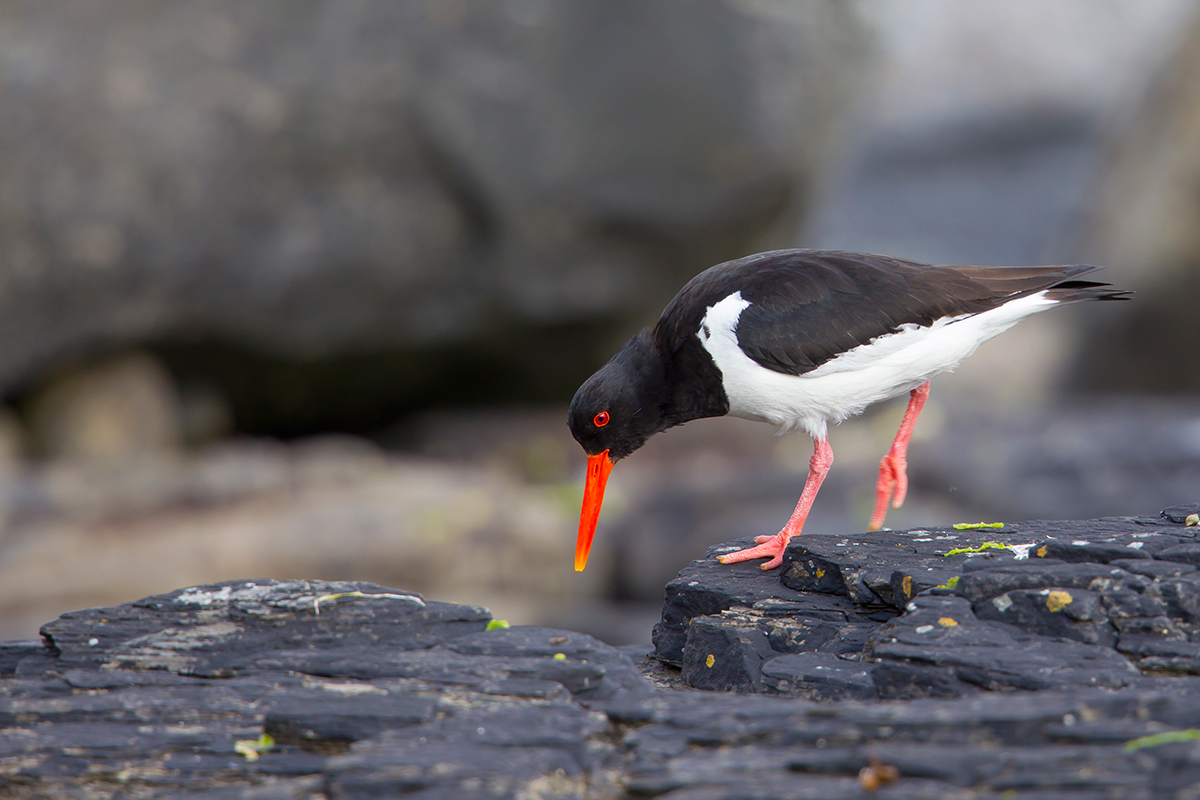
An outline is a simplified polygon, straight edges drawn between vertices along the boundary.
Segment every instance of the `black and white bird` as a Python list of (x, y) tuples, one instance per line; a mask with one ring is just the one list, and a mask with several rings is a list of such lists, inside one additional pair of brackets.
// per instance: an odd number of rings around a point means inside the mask
[(799, 534), (834, 455), (827, 439), (827, 428), (863, 411), (868, 405), (909, 392), (911, 398), (898, 434), (880, 466), (871, 531), (881, 528), (889, 504), (898, 509), (907, 493), (906, 450), (933, 376), (956, 367), (982, 344), (1028, 316), (1064, 303), (1086, 300), (1125, 300), (1131, 294), (1082, 277), (1102, 268), (1088, 265), (1015, 267), (937, 266), (892, 257), (845, 252), (792, 249), (757, 254), (715, 266), (694, 277), (670, 302), (656, 325), (635, 335), (578, 390), (569, 408), (568, 426), (589, 457), (574, 567), (584, 569), (612, 464), (639, 449), (653, 434), (695, 419), (728, 415), (769, 422), (784, 431), (802, 429), (815, 441), (808, 476), (794, 513), (778, 534), (755, 537), (758, 545), (720, 557), (724, 564), (765, 557), (764, 570), (779, 566), (788, 540)]

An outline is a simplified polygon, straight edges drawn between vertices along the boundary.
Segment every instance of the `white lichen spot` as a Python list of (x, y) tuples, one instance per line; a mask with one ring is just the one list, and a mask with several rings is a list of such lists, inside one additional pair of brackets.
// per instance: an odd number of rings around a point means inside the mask
[(1029, 557), (1029, 550), (1037, 543), (1030, 543), (1026, 544), (1021, 544), (1009, 545), (1009, 548), (1013, 551), (1015, 560), (1027, 560)]
[(1085, 540), (1076, 540), (1071, 542), (1073, 546), (1085, 546), (1091, 543)]
[(98, 638), (92, 637), (87, 640), (87, 645), (93, 647), (99, 644)]
[(345, 696), (357, 696), (369, 694), (385, 695), (389, 694), (386, 690), (368, 683), (348, 682), (329, 682), (310, 679), (305, 681), (305, 686), (317, 688), (335, 694)]
[(1128, 548), (1133, 549), (1139, 549), (1143, 548), (1145, 543), (1141, 541), (1133, 542), (1127, 545)]
[(934, 625), (921, 625), (914, 629), (917, 634), (924, 634), (934, 631)]
[(992, 599), (992, 602), (995, 608), (1002, 613), (1008, 610), (1013, 604), (1013, 602), (1007, 593)]
[(208, 606), (215, 602), (221, 602), (226, 601), (230, 598), (232, 591), (231, 587), (226, 586), (215, 592), (205, 591), (198, 588), (191, 588), (182, 592), (176, 597), (175, 602), (181, 604)]

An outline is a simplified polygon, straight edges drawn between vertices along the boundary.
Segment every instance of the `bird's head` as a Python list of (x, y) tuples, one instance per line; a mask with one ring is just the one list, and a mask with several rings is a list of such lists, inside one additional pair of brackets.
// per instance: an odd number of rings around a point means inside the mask
[(608, 476), (614, 463), (642, 446), (649, 437), (663, 429), (663, 408), (667, 392), (662, 359), (646, 331), (626, 343), (616, 355), (582, 385), (571, 402), (567, 425), (588, 456), (587, 475), (577, 543), (575, 566), (578, 572), (584, 568), (590, 550)]

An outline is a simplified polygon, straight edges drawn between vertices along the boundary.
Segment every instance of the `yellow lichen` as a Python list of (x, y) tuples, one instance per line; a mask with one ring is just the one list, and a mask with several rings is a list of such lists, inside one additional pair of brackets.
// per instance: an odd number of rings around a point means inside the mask
[(948, 617), (939, 618), (938, 623), (944, 627), (950, 627), (957, 626), (959, 623), (955, 619)]
[(266, 733), (263, 733), (258, 740), (239, 740), (235, 742), (234, 748), (235, 752), (243, 756), (249, 762), (257, 761), (261, 753), (269, 751), (275, 744), (273, 737)]
[(1036, 551), (1037, 557), (1045, 557), (1048, 550), (1048, 548), (1045, 544)]
[(1130, 752), (1149, 747), (1155, 747), (1167, 744), (1192, 741), (1200, 739), (1200, 729), (1187, 729), (1183, 730), (1170, 731), (1138, 738), (1125, 742), (1124, 749)]
[(715, 657), (713, 654), (709, 654), (705, 661), (706, 667), (711, 668), (715, 665)]
[(942, 555), (949, 556), (960, 554), (981, 553), (990, 549), (1011, 549), (1011, 547), (1000, 542), (988, 541), (977, 547), (971, 548), (955, 548)]
[(912, 595), (912, 577), (906, 574), (901, 581), (901, 587), (906, 598), (910, 598)]
[(1070, 592), (1059, 590), (1049, 592), (1046, 602), (1046, 606), (1050, 612), (1057, 612), (1073, 601), (1073, 598)]

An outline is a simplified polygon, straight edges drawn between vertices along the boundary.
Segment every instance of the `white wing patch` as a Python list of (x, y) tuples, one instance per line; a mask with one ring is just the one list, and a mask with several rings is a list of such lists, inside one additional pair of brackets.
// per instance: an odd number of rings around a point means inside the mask
[(861, 412), (869, 405), (911, 390), (937, 374), (954, 368), (984, 343), (1030, 315), (1059, 304), (1046, 298), (1044, 291), (1011, 301), (988, 311), (936, 320), (930, 327), (906, 323), (896, 332), (883, 335), (841, 354), (808, 373), (797, 376), (772, 371), (752, 361), (738, 345), (735, 328), (743, 311), (751, 305), (738, 291), (709, 307), (696, 334), (720, 371), (730, 406), (730, 415), (770, 422), (786, 431), (801, 427), (814, 438), (825, 438), (829, 422), (837, 423)]

